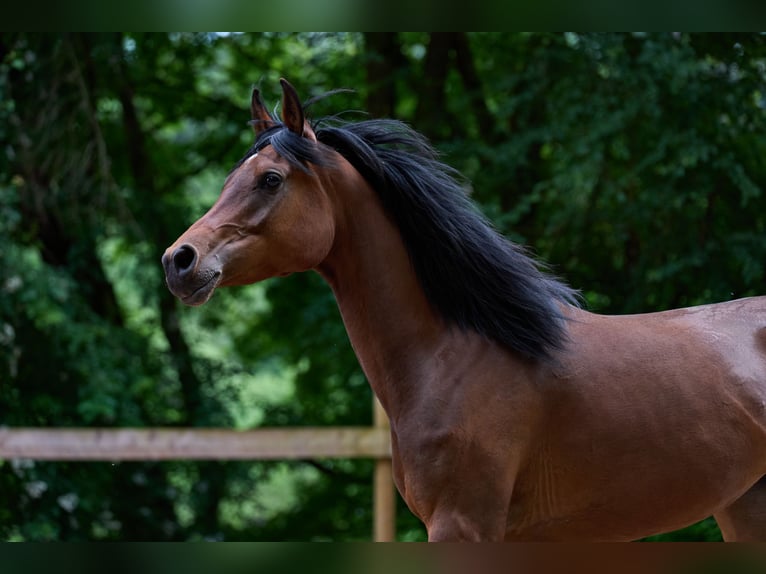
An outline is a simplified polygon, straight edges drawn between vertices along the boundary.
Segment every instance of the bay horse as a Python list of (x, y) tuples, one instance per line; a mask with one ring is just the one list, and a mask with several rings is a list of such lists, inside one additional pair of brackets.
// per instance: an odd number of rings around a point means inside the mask
[(250, 103), (256, 142), (227, 176), (217, 202), (167, 249), (162, 258), (168, 288), (188, 306), (206, 303), (218, 287), (243, 284), (315, 269), (331, 287), (360, 365), (390, 419), (394, 480), (402, 497), (427, 528), (429, 540), (523, 540), (626, 541), (677, 529), (714, 515), (726, 540), (766, 540), (766, 296), (631, 316), (603, 316), (580, 308), (578, 295), (520, 247), (499, 235), (468, 199), (458, 174), (443, 163), (425, 137), (396, 120), (310, 123), (294, 88), (282, 79), (281, 118), (269, 112), (255, 89)]

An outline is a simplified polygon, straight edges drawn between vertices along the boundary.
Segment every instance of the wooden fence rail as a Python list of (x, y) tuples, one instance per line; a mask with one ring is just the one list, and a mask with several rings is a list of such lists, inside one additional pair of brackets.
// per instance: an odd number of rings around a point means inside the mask
[(391, 449), (388, 422), (381, 408), (375, 404), (375, 427), (323, 427), (267, 428), (239, 431), (227, 429), (180, 428), (34, 428), (8, 427), (0, 428), (0, 459), (23, 459), (70, 461), (187, 460), (268, 460), (330, 458), (370, 458), (375, 460), (374, 485), (374, 514), (373, 539), (377, 541), (391, 541), (395, 539), (395, 497), (391, 471)]
[(103, 428), (0, 428), (0, 459), (25, 458), (40, 460), (102, 461), (199, 459), (197, 460), (256, 460), (330, 458), (390, 458), (390, 442), (388, 430), (372, 427), (303, 427), (297, 428), (265, 428), (242, 431), (224, 429), (172, 428), (113, 429)]

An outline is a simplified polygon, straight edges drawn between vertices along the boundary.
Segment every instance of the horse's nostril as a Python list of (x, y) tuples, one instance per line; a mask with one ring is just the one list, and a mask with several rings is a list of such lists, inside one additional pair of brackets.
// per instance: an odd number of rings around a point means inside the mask
[(191, 246), (186, 244), (181, 246), (173, 253), (172, 260), (175, 267), (176, 271), (180, 273), (186, 271), (192, 267), (197, 257), (197, 251)]

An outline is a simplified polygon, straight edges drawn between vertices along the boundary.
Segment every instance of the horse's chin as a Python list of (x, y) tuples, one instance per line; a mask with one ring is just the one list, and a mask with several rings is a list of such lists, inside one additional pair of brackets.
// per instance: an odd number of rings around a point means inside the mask
[(199, 306), (207, 302), (212, 296), (221, 281), (222, 275), (221, 271), (215, 271), (212, 275), (206, 282), (194, 289), (191, 293), (185, 294), (175, 293), (183, 303), (190, 306)]

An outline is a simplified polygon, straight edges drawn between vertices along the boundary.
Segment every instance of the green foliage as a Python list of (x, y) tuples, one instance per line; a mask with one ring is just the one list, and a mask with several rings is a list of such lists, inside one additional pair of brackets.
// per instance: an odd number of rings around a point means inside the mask
[[(314, 273), (219, 292), (204, 308), (181, 308), (166, 291), (158, 259), (167, 245), (214, 201), (226, 172), (250, 145), (248, 98), (252, 85), (259, 84), (268, 103), (278, 102), (278, 77), (286, 76), (307, 96), (344, 86), (358, 90), (315, 103), (314, 115), (368, 108), (402, 118), (433, 138), (448, 162), (466, 173), (474, 197), (502, 231), (533, 248), (586, 296), (592, 310), (618, 313), (655, 310), (763, 293), (766, 254), (764, 188), (766, 39), (759, 35), (621, 34), (427, 34), (264, 33), (260, 34), (135, 34), (4, 35), (0, 40), (0, 339), (0, 424), (38, 426), (214, 426), (370, 424), (372, 396), (349, 344), (330, 291)], [(368, 538), (371, 525), (370, 461), (85, 464), (0, 461), (0, 538), (18, 540), (316, 540)], [(398, 532), (402, 540), (423, 540), (423, 527), (400, 505)], [(717, 527), (708, 521), (660, 539), (717, 539)]]
[(696, 541), (715, 542), (721, 540), (721, 533), (714, 519), (712, 517), (683, 529), (669, 533), (647, 537), (644, 541), (664, 541), (668, 542), (673, 541), (681, 542), (688, 541)]

